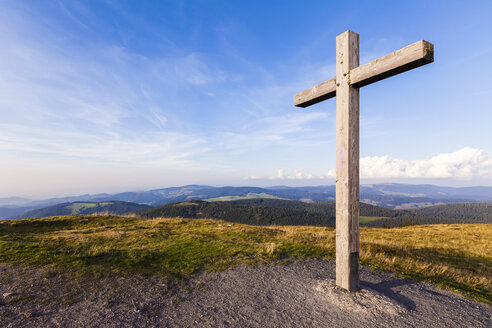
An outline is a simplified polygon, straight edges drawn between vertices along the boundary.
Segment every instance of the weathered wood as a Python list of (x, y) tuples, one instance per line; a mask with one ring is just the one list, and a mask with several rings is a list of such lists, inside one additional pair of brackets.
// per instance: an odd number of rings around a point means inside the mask
[(299, 93), (294, 96), (294, 105), (300, 107), (306, 107), (317, 103), (330, 98), (335, 97), (336, 93), (336, 78), (332, 78), (331, 80), (326, 81), (311, 88), (307, 90), (303, 91)]
[(359, 290), (359, 89), (350, 85), (349, 72), (359, 65), (359, 35), (353, 32), (347, 31), (337, 37), (336, 42), (336, 92), (337, 96), (336, 109), (336, 149), (337, 153), (336, 172), (336, 285), (353, 292)]
[(350, 84), (356, 87), (361, 87), (404, 72), (433, 62), (434, 56), (433, 45), (427, 41), (421, 40), (401, 49), (361, 66), (355, 68), (350, 71)]
[(420, 41), (359, 67), (359, 35), (347, 30), (336, 38), (336, 77), (295, 95), (294, 100), (294, 105), (300, 107), (306, 107), (332, 97), (336, 96), (336, 204), (336, 285), (351, 291), (359, 290), (359, 142), (359, 88), (366, 85), (426, 64), (433, 62), (433, 45), (426, 41)]
[[(433, 62), (434, 58), (434, 54), (433, 45), (426, 41), (422, 40), (382, 57), (362, 66), (354, 68), (349, 72), (350, 78), (349, 83), (356, 87), (361, 87), (401, 73)], [(299, 93), (294, 96), (294, 104), (295, 106), (304, 108), (322, 101), (336, 96), (336, 77)]]

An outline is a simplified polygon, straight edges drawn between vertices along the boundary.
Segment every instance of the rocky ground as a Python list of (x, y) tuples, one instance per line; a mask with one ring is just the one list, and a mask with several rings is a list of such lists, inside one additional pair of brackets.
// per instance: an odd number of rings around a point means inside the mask
[(163, 277), (142, 277), (132, 276), (92, 279), (75, 279), (45, 270), (16, 266), (0, 265), (0, 327), (6, 327), (492, 327), (492, 306), (475, 302), (448, 291), (441, 290), (430, 285), (375, 272), (361, 267), (361, 291), (351, 295), (334, 286), (335, 265), (333, 260), (307, 260), (286, 265), (265, 264), (254, 267), (239, 267), (219, 273), (203, 273), (184, 283), (171, 283)]

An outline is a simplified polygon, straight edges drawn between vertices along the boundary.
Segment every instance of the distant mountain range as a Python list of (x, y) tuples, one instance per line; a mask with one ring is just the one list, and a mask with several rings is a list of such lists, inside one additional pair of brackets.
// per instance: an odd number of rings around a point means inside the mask
[[(0, 198), (0, 219), (4, 219), (22, 216), (26, 212), (64, 203), (83, 202), (126, 202), (154, 207), (177, 202), (193, 200), (224, 201), (263, 198), (296, 200), (307, 203), (333, 201), (335, 200), (335, 186), (292, 187), (278, 186), (264, 188), (256, 187), (216, 187), (200, 185), (189, 185), (187, 186), (167, 188), (136, 192), (128, 192), (112, 194), (83, 195), (32, 201), (28, 199), (16, 197)], [(470, 202), (492, 202), (492, 187), (466, 187), (462, 188), (444, 187), (432, 185), (416, 185), (388, 183), (384, 184), (361, 185), (360, 192), (360, 200), (365, 203), (393, 209), (400, 209), (417, 208), (434, 205)]]

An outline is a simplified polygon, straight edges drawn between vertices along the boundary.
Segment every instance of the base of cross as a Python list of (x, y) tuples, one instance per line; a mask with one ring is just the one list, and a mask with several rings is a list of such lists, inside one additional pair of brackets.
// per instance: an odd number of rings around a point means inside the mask
[(336, 96), (336, 246), (336, 285), (351, 292), (359, 290), (360, 281), (359, 274), (359, 88), (420, 66), (433, 62), (434, 58), (433, 45), (426, 41), (422, 40), (359, 67), (359, 35), (351, 31), (347, 31), (336, 37), (336, 77), (295, 95), (294, 100), (294, 105), (300, 107), (306, 107)]
[[(360, 288), (359, 262), (359, 252), (351, 252), (348, 259), (337, 257), (336, 266), (336, 285), (347, 290), (351, 292), (357, 292)], [(348, 267), (344, 267), (347, 265), (348, 263)]]

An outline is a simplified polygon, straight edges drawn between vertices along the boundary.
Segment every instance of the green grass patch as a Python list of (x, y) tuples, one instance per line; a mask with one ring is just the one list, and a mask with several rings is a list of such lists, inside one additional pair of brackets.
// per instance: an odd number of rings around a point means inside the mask
[(317, 257), (330, 255), (325, 248), (301, 244), (285, 239), (283, 231), (208, 220), (157, 219), (150, 220), (109, 216), (67, 216), (56, 218), (27, 219), (14, 221), (0, 221), (0, 263), (17, 263), (29, 265), (53, 266), (84, 274), (109, 274), (120, 273), (163, 274), (177, 278), (184, 277), (203, 269), (212, 271), (221, 270), (232, 265), (264, 262), (287, 257)]
[(71, 210), (74, 215), (80, 214), (83, 211), (89, 208), (94, 208), (98, 206), (107, 206), (113, 204), (112, 202), (89, 203), (83, 203), (78, 202), (70, 204), (66, 207)]
[[(72, 273), (77, 276), (105, 276), (119, 274), (161, 274), (174, 279), (183, 279), (202, 271), (218, 271), (237, 265), (245, 265), (272, 262), (283, 262), (300, 258), (335, 258), (335, 229), (327, 227), (295, 226), (281, 226), (259, 227), (213, 220), (194, 219), (146, 219), (110, 216), (93, 216), (73, 215), (68, 216), (4, 221), (0, 221), (0, 263), (11, 263), (45, 267), (51, 272), (61, 271)], [(425, 225), (387, 229), (361, 228), (361, 262), (366, 265), (391, 271), (413, 279), (427, 281), (486, 303), (492, 303), (492, 225)]]
[(67, 208), (71, 210), (73, 214), (77, 214), (84, 210), (88, 208), (92, 208), (97, 206), (99, 204), (95, 203), (74, 203), (67, 206)]
[(374, 221), (382, 219), (386, 219), (388, 217), (384, 217), (368, 216), (361, 216), (359, 217), (359, 221), (362, 225), (363, 224)]
[(206, 199), (203, 200), (211, 202), (227, 201), (230, 201), (246, 199), (256, 199), (260, 198), (273, 199), (283, 199), (266, 193), (249, 193), (245, 196), (224, 196)]

